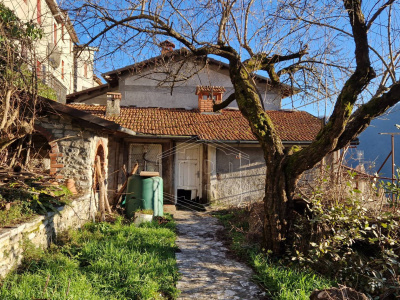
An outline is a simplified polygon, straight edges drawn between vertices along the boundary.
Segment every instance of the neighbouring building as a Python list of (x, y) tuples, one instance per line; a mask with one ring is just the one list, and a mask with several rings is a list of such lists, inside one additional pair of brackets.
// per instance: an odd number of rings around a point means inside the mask
[[(400, 106), (397, 104), (389, 109), (385, 114), (371, 121), (370, 125), (358, 137), (359, 143), (356, 147), (350, 148), (346, 154), (346, 164), (364, 171), (367, 173), (372, 175), (378, 173), (379, 176), (387, 178), (392, 178), (392, 146), (394, 151), (394, 174), (397, 178), (397, 169), (400, 164), (400, 129), (396, 125), (400, 125)], [(392, 134), (393, 136), (393, 144), (392, 141)]]
[(65, 103), (66, 95), (75, 92), (80, 91), (86, 88), (91, 88), (99, 85), (99, 79), (94, 75), (93, 68), (93, 61), (95, 48), (85, 48), (79, 45), (79, 40), (77, 35), (67, 13), (58, 7), (56, 0), (1, 0), (5, 5), (14, 11), (21, 20), (32, 21), (38, 25), (43, 31), (43, 38), (36, 42), (34, 55), (32, 55), (32, 68), (36, 68), (37, 73), (41, 80), (50, 87), (55, 90), (59, 102)]
[[(116, 192), (125, 180), (125, 174), (121, 171), (124, 164), (129, 172), (135, 163), (139, 163), (139, 171), (158, 171), (164, 180), (164, 200), (175, 203), (180, 199), (191, 200), (202, 203), (219, 202), (238, 204), (261, 199), (264, 195), (265, 165), (262, 150), (252, 133), (246, 119), (242, 116), (235, 103), (217, 112), (213, 112), (213, 104), (222, 102), (234, 91), (229, 77), (227, 65), (211, 58), (185, 59), (185, 50), (163, 49), (162, 55), (130, 66), (103, 74), (107, 84), (68, 95), (67, 102), (70, 107), (116, 123), (135, 134), (128, 136), (110, 136), (108, 142), (108, 190)], [(297, 145), (306, 146), (312, 141), (322, 126), (321, 120), (305, 112), (290, 110), (281, 110), (281, 99), (295, 92), (285, 85), (273, 89), (269, 84), (269, 79), (257, 75), (255, 79), (261, 93), (264, 106), (274, 123), (285, 146)], [(175, 81), (172, 87), (172, 77)]]

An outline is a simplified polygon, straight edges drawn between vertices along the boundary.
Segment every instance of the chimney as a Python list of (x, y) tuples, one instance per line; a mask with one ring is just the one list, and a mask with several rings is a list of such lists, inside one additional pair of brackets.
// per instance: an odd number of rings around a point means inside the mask
[(106, 112), (106, 116), (119, 116), (120, 114), (120, 109), (121, 93), (107, 92), (107, 97)]
[(175, 45), (175, 44), (167, 40), (165, 41), (160, 43), (161, 50), (161, 54), (164, 55), (173, 51), (174, 51)]
[(213, 112), (213, 107), (214, 103), (218, 104), (222, 102), (222, 96), (225, 91), (226, 91), (224, 87), (218, 86), (197, 86), (196, 91), (196, 95), (198, 95), (198, 107), (201, 113), (208, 112)]

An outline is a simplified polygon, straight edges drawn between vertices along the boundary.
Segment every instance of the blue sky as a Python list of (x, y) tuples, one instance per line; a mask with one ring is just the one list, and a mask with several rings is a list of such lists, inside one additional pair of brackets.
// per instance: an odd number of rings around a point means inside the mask
[[(331, 114), (332, 104), (336, 97), (335, 90), (340, 90), (344, 79), (349, 77), (344, 68), (351, 69), (354, 65), (354, 47), (351, 38), (342, 32), (351, 32), (346, 13), (341, 6), (334, 6), (339, 2), (326, 0), (318, 1), (306, 1), (301, 9), (304, 18), (315, 20), (328, 25), (316, 27), (310, 25), (301, 27), (297, 24), (295, 30), (292, 23), (287, 24), (281, 20), (273, 22), (266, 18), (271, 16), (269, 11), (274, 11), (277, 7), (276, 1), (270, 1), (256, 0), (256, 10), (253, 15), (249, 27), (249, 33), (258, 34), (257, 38), (250, 44), (254, 49), (273, 54), (277, 53), (284, 54), (296, 52), (306, 43), (309, 47), (310, 57), (329, 64), (340, 64), (344, 69), (329, 68), (320, 64), (315, 64), (318, 71), (320, 83), (312, 85), (299, 77), (300, 83), (309, 94), (301, 93), (283, 100), (282, 108), (287, 109), (293, 108), (307, 111), (319, 117)], [(102, 73), (134, 63), (158, 54), (160, 50), (155, 45), (157, 41), (143, 35), (135, 35), (134, 31), (130, 31), (125, 28), (107, 33), (104, 37), (101, 45), (95, 41), (94, 46), (100, 45), (100, 50), (98, 54), (101, 58), (96, 64), (96, 71), (98, 75)], [(206, 2), (176, 1), (191, 17), (190, 22), (197, 23), (205, 21), (207, 26), (203, 27), (200, 37), (206, 40), (213, 40), (217, 24), (212, 18), (208, 20), (208, 14), (218, 12), (218, 7), (199, 9), (194, 13), (195, 7)], [(384, 58), (388, 56), (388, 51), (382, 46), (387, 36), (384, 27), (377, 26), (371, 28), (369, 35), (371, 45), (376, 47), (377, 53), (371, 52), (371, 58), (377, 73), (381, 73), (382, 63), (379, 59), (378, 55)], [(88, 42), (89, 35), (97, 33), (102, 27), (101, 22), (91, 23), (93, 15), (89, 12), (83, 19), (84, 28), (77, 24), (77, 30), (82, 43)], [(106, 0), (100, 0), (95, 3), (107, 6), (111, 17), (125, 16), (129, 13), (128, 9), (131, 1), (117, 0), (110, 2)], [(386, 1), (364, 1), (366, 20), (370, 19), (379, 6)], [(172, 25), (182, 21), (167, 8), (165, 14), (170, 14), (170, 20)], [(387, 23), (388, 15), (385, 11), (376, 21), (377, 25)], [(397, 30), (397, 8), (392, 10), (392, 27)], [(400, 31), (394, 31), (393, 42), (394, 48), (398, 47)], [(71, 0), (72, 5), (79, 7), (88, 1), (80, 0)], [(375, 91), (366, 89), (363, 95), (367, 101)], [(265, 23), (272, 28), (263, 28), (262, 32), (256, 32), (260, 25)], [(102, 56), (109, 51), (113, 51), (118, 44), (117, 52), (112, 55)], [(230, 44), (239, 49), (237, 41), (232, 38)], [(288, 34), (288, 38), (279, 43), (274, 42)], [(156, 36), (158, 42), (167, 38)], [(238, 19), (239, 27), (243, 24), (243, 20)], [(340, 30), (333, 30), (329, 26), (335, 26)], [(303, 2), (298, 0), (299, 8)], [(176, 42), (177, 48), (183, 46)], [(237, 2), (244, 4), (246, 0)], [(247, 54), (243, 52), (243, 60)], [(285, 83), (290, 83), (287, 77)]]

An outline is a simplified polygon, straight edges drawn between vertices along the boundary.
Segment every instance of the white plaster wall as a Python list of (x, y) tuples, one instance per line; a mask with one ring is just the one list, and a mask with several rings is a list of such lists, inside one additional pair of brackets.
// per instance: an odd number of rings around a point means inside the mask
[(211, 174), (210, 186), (211, 202), (230, 205), (239, 205), (251, 202), (262, 200), (264, 194), (265, 184), (266, 168), (261, 147), (256, 145), (232, 146), (228, 145), (228, 147), (220, 147), (216, 149), (216, 168), (215, 172)]
[[(140, 107), (187, 108), (198, 108), (198, 96), (194, 94), (198, 85), (224, 86), (226, 90), (223, 99), (224, 101), (234, 90), (227, 69), (221, 69), (213, 65), (204, 68), (188, 61), (179, 71), (179, 76), (178, 80), (183, 80), (188, 77), (185, 81), (175, 83), (171, 94), (171, 86), (167, 83), (161, 84), (163, 80), (168, 79), (166, 72), (169, 72), (175, 68), (169, 65), (161, 65), (150, 70), (145, 70), (138, 74), (132, 75), (128, 75), (120, 79), (119, 84), (119, 89), (122, 95), (121, 106), (128, 106), (134, 105)], [(267, 84), (259, 84), (258, 86), (267, 110), (273, 110), (280, 109), (281, 98), (276, 90), (268, 90)], [(232, 102), (229, 107), (237, 107), (236, 102)]]
[[(90, 48), (82, 51), (77, 49), (75, 50), (76, 56), (77, 72), (76, 77), (77, 75), (77, 83), (76, 92), (84, 90), (92, 87), (99, 86), (93, 79), (94, 73), (94, 67), (93, 63), (94, 59), (94, 55), (96, 50), (95, 48)], [(85, 76), (84, 70), (85, 63), (87, 67), (87, 73)]]
[[(64, 28), (64, 36), (62, 36), (62, 25), (56, 21), (49, 8), (45, 0), (41, 0), (41, 22), (40, 27), (43, 31), (43, 38), (35, 43), (35, 53), (36, 59), (32, 59), (32, 68), (36, 68), (36, 60), (46, 67), (46, 71), (53, 75), (66, 89), (67, 94), (72, 93), (74, 89), (74, 63), (73, 40), (65, 25)], [(37, 24), (37, 0), (7, 0), (3, 0), (5, 5), (16, 12), (16, 14), (21, 20), (32, 21)], [(78, 74), (78, 91), (82, 90), (83, 87), (88, 88), (93, 87), (98, 85), (93, 80), (93, 51), (85, 51), (83, 56), (86, 60), (90, 60), (88, 71), (88, 78), (83, 78)], [(59, 66), (53, 67), (49, 62), (49, 56), (54, 49), (53, 47), (49, 52), (48, 43), (57, 43), (57, 50), (61, 51), (60, 62)], [(54, 24), (56, 24), (57, 36), (57, 41), (54, 40)], [(83, 74), (82, 64), (78, 65), (78, 73)], [(64, 63), (64, 76), (62, 76), (62, 60)]]

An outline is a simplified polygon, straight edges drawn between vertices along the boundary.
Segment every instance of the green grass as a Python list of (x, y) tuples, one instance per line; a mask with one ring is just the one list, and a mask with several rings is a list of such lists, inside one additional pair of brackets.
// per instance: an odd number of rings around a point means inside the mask
[(120, 219), (114, 224), (102, 223), (88, 224), (80, 231), (71, 231), (61, 239), (61, 244), (48, 251), (42, 252), (29, 246), (27, 251), (29, 257), (25, 260), (22, 266), (23, 271), (12, 273), (3, 281), (0, 290), (0, 299), (137, 299), (175, 299), (179, 293), (175, 286), (178, 276), (175, 258), (175, 223), (170, 219), (170, 223), (158, 225), (156, 221), (137, 227), (133, 224), (124, 225)]
[(269, 297), (278, 300), (308, 300), (313, 290), (327, 288), (335, 286), (334, 282), (308, 269), (301, 268), (295, 265), (288, 266), (287, 262), (275, 259), (271, 259), (261, 248), (259, 244), (251, 244), (247, 241), (244, 233), (249, 229), (249, 225), (246, 219), (249, 215), (246, 211), (236, 210), (234, 212), (226, 211), (222, 211), (216, 214), (223, 224), (229, 231), (229, 237), (231, 240), (231, 248), (238, 256), (246, 261), (255, 271), (254, 280), (264, 287)]

